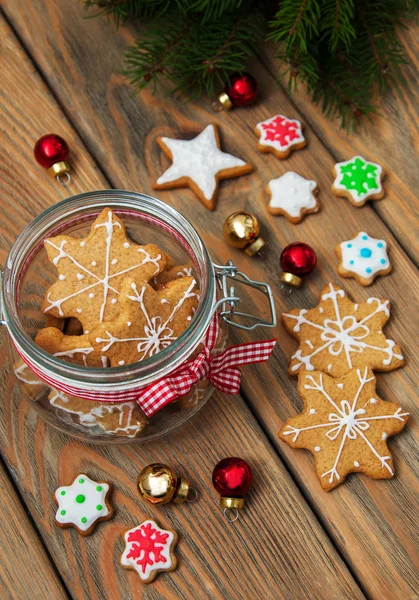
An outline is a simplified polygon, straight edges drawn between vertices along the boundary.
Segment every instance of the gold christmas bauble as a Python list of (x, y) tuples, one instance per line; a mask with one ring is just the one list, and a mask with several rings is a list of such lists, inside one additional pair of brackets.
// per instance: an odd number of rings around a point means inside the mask
[(244, 250), (247, 254), (252, 255), (259, 251), (265, 244), (264, 240), (259, 236), (260, 230), (260, 226), (256, 217), (250, 213), (240, 211), (235, 213), (234, 213), (227, 218), (224, 225), (224, 236), (227, 242), (232, 246)]
[(181, 503), (185, 501), (188, 495), (189, 489), (189, 482), (179, 477), (169, 466), (159, 463), (154, 463), (144, 468), (139, 475), (137, 481), (139, 492), (144, 501), (157, 505), (163, 505), (173, 501), (176, 503)]

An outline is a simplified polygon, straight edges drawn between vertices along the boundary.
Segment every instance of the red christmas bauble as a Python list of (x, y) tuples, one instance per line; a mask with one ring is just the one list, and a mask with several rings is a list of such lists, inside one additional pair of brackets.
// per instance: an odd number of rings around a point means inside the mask
[(67, 161), (69, 154), (69, 148), (65, 140), (61, 137), (55, 134), (48, 134), (41, 137), (36, 143), (34, 149), (34, 155), (37, 162), (44, 168), (48, 169), (55, 164), (58, 163)]
[(299, 277), (302, 277), (312, 272), (316, 265), (317, 259), (315, 252), (309, 245), (301, 242), (296, 242), (287, 246), (283, 251), (280, 258), (280, 263), (284, 272), (290, 273)]
[(229, 83), (225, 89), (225, 91), (234, 107), (240, 107), (247, 106), (253, 103), (257, 94), (257, 83), (254, 77), (249, 73), (244, 72), (243, 74), (235, 73), (229, 77)]
[(214, 468), (212, 476), (212, 481), (215, 489), (221, 496), (225, 496), (233, 498), (238, 498), (244, 496), (250, 489), (252, 482), (252, 473), (249, 465), (243, 459), (236, 457), (229, 457), (220, 461)]

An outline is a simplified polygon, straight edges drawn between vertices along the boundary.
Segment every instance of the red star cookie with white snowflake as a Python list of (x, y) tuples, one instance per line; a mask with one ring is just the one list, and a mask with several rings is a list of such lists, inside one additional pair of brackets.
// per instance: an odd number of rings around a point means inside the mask
[(301, 149), (306, 146), (306, 141), (302, 131), (302, 124), (297, 119), (289, 119), (283, 115), (279, 114), (257, 124), (255, 128), (255, 132), (259, 139), (257, 146), (258, 150), (265, 153), (270, 152), (280, 159), (284, 159), (288, 157), (291, 151)]
[(44, 313), (59, 317), (75, 317), (82, 323), (84, 332), (91, 330), (99, 323), (113, 319), (119, 315), (118, 300), (122, 283), (128, 275), (137, 281), (148, 281), (165, 269), (167, 258), (155, 244), (140, 246), (135, 244), (127, 238), (124, 224), (109, 208), (105, 208), (93, 223), (89, 234), (86, 238), (78, 239), (64, 235), (46, 239), (44, 245), (50, 260), (56, 267), (59, 273), (58, 280), (47, 290), (42, 309)]
[(218, 132), (216, 125), (210, 123), (201, 133), (191, 140), (172, 139), (167, 137), (157, 138), (157, 143), (172, 162), (171, 166), (159, 177), (153, 185), (153, 189), (166, 189), (190, 187), (208, 210), (214, 210), (219, 180), (233, 178), (250, 172), (254, 169), (250, 164), (236, 157), (221, 150)]
[(120, 301), (121, 312), (118, 318), (111, 322), (101, 324), (90, 335), (90, 342), (97, 352), (108, 358), (112, 366), (119, 366), (140, 361), (153, 356), (164, 349), (176, 340), (191, 322), (199, 301), (199, 296), (196, 280), (192, 277), (183, 277), (167, 283), (162, 290), (156, 291), (147, 283), (137, 284), (132, 279), (127, 279), (122, 288)]
[(344, 481), (347, 475), (352, 472), (362, 472), (375, 479), (388, 479), (394, 476), (393, 461), (387, 446), (387, 438), (400, 432), (406, 424), (409, 414), (396, 404), (381, 399), (376, 392), (376, 380), (371, 370), (365, 367), (351, 370), (344, 378), (335, 379), (318, 371), (301, 371), (299, 375), (298, 391), (304, 402), (304, 409), (300, 414), (289, 419), (280, 430), (279, 437), (291, 447), (308, 449), (314, 456), (316, 473), (324, 490), (329, 491)]
[(135, 528), (129, 530), (124, 534), (125, 548), (120, 561), (123, 567), (137, 572), (140, 578), (143, 583), (151, 583), (155, 578), (159, 572), (165, 571), (169, 572), (174, 570), (177, 565), (177, 561), (174, 551), (178, 538), (177, 533), (171, 530), (167, 530), (160, 528), (154, 520), (148, 519)]
[(282, 315), (282, 322), (291, 335), (299, 340), (299, 347), (291, 359), (289, 370), (290, 375), (296, 375), (302, 370), (320, 370), (334, 377), (342, 376), (355, 367), (361, 368), (366, 366), (379, 371), (391, 371), (403, 365), (404, 361), (400, 348), (393, 340), (387, 339), (382, 329), (389, 319), (390, 313), (389, 301), (372, 297), (362, 303), (353, 303), (342, 289), (330, 282), (322, 291), (320, 301), (317, 307), (312, 309), (295, 309)]

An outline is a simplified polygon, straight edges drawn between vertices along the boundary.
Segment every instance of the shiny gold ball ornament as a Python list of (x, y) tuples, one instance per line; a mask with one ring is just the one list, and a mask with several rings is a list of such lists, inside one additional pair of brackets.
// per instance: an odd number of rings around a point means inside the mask
[(227, 242), (233, 247), (243, 249), (246, 254), (252, 256), (258, 252), (265, 244), (264, 240), (259, 236), (260, 232), (260, 226), (256, 217), (250, 213), (240, 211), (232, 214), (226, 219), (224, 226), (224, 236)]
[(139, 492), (144, 501), (148, 502), (155, 505), (163, 505), (172, 501), (176, 503), (182, 503), (187, 499), (190, 489), (189, 481), (178, 476), (171, 467), (160, 463), (155, 463), (147, 466), (142, 470), (138, 477), (137, 483)]

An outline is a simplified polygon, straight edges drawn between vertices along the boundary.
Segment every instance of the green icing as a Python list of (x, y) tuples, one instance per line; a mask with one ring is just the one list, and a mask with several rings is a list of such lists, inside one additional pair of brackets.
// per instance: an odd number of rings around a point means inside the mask
[(98, 492), (102, 491), (102, 485), (101, 487), (100, 485), (96, 487), (96, 489)]
[(84, 495), (80, 494), (78, 495), (77, 495), (75, 499), (77, 503), (81, 504), (85, 502), (86, 499)]
[(60, 493), (62, 497), (63, 496), (67, 494), (66, 493), (65, 491), (61, 491)]
[(66, 510), (61, 510), (61, 515), (65, 516), (64, 515), (66, 514)]
[(97, 512), (98, 511), (101, 511), (103, 507), (102, 505), (98, 504), (96, 507)]
[(341, 177), (340, 184), (344, 186), (347, 190), (356, 192), (360, 196), (371, 190), (375, 190), (379, 189), (379, 183), (377, 180), (377, 167), (369, 163), (358, 158), (346, 165), (340, 166), (340, 171)]
[(87, 518), (86, 517), (82, 517), (81, 520), (81, 521), (84, 525), (87, 521)]
[(78, 481), (78, 483), (83, 484), (85, 480), (82, 478), (81, 477)]

